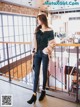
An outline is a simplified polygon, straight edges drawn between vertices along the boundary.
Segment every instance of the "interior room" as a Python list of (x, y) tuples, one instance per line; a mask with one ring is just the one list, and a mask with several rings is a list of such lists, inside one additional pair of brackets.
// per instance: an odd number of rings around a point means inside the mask
[[(66, 107), (66, 105), (69, 107), (79, 107), (80, 105), (80, 0), (71, 0), (73, 1), (67, 0), (16, 0), (0, 0), (0, 87), (0, 106), (6, 106), (7, 103), (3, 102), (2, 96), (7, 96), (8, 98), (11, 96), (12, 103), (12, 107), (18, 107), (16, 106), (23, 107), (54, 107), (60, 107)], [(38, 99), (35, 104), (29, 105), (26, 101), (31, 97), (34, 84), (34, 81), (35, 69), (34, 64), (32, 54), (33, 45), (36, 28), (39, 26), (38, 21), (38, 16), (40, 15), (44, 15), (47, 19), (49, 28), (53, 31), (54, 38), (54, 42), (50, 56), (48, 53), (49, 62), (47, 68), (48, 68), (47, 73), (46, 92), (46, 96), (43, 101), (39, 102)], [(37, 90), (38, 96), (39, 97), (40, 96), (43, 85), (43, 79), (44, 81), (43, 72), (43, 62), (41, 62), (40, 68), (40, 72)], [(47, 34), (47, 32), (45, 31), (41, 33)], [(47, 47), (50, 46), (49, 41), (48, 42)], [(38, 64), (35, 65), (36, 66), (38, 66)]]

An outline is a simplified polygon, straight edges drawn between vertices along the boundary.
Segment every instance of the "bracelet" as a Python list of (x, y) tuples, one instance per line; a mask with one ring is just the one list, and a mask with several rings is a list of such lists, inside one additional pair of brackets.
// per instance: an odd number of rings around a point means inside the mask
[(35, 53), (35, 49), (34, 47), (32, 53)]
[(35, 53), (35, 51), (32, 51), (32, 53)]

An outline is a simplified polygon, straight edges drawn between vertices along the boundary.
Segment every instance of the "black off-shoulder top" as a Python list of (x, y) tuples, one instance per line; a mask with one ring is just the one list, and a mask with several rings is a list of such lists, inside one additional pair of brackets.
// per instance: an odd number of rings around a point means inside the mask
[(54, 34), (53, 30), (41, 32), (43, 31), (39, 30), (36, 34), (37, 47), (37, 51), (40, 50), (42, 51), (44, 48), (48, 46), (48, 41), (52, 40), (53, 38), (54, 40)]

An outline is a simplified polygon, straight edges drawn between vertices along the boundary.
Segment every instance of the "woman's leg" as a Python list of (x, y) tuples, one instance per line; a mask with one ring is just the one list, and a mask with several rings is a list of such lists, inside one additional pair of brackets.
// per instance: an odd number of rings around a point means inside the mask
[(35, 65), (34, 72), (34, 83), (33, 92), (36, 93), (38, 84), (39, 78), (40, 69), (41, 61), (41, 56), (40, 58), (38, 54), (36, 54), (35, 57), (34, 61)]
[(30, 100), (27, 101), (27, 103), (32, 104), (34, 102), (35, 103), (37, 98), (36, 93), (39, 79), (39, 75), (40, 71), (41, 59), (43, 58), (39, 57), (39, 54), (35, 54), (34, 58), (35, 56), (34, 61), (34, 74), (35, 72), (34, 77), (34, 83), (33, 92), (34, 92)]
[(47, 79), (48, 64), (49, 60), (48, 55), (45, 55), (43, 52), (42, 56), (43, 66), (43, 88), (41, 92), (41, 94), (39, 98), (39, 101), (42, 101), (44, 99), (46, 92), (45, 91)]
[(48, 65), (49, 59), (47, 54), (46, 56), (43, 52), (42, 62), (43, 60), (43, 89), (44, 91), (46, 87), (47, 77)]

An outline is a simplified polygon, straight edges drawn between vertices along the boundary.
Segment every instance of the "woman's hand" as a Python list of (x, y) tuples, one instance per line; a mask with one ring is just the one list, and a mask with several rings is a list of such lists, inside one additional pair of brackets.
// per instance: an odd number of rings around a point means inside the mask
[(32, 53), (32, 58), (34, 58), (35, 53), (36, 52)]
[(43, 49), (43, 53), (45, 54), (49, 54), (50, 55), (52, 53), (53, 49), (56, 45), (56, 43), (54, 39), (50, 41), (49, 42), (47, 47)]
[(52, 47), (52, 48), (56, 46), (56, 43), (54, 39), (52, 41), (51, 39), (48, 43), (48, 45)]

